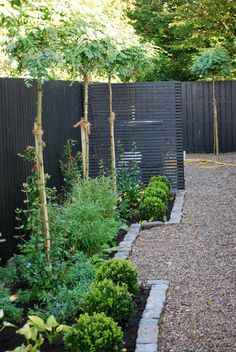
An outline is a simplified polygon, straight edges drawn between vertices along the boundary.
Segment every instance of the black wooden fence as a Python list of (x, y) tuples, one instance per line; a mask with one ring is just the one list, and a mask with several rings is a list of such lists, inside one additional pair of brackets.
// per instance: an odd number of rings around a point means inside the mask
[[(209, 153), (213, 151), (213, 120), (212, 97), (212, 82), (182, 82), (182, 102), (183, 124), (183, 146), (185, 151), (194, 153), (199, 152), (205, 152)], [(220, 81), (216, 83), (216, 95), (218, 112), (219, 128), (219, 144), (220, 152), (227, 152), (236, 151), (236, 81)]]
[[(22, 79), (0, 79), (0, 182), (0, 232), (7, 241), (4, 243), (0, 243), (0, 257), (4, 258), (8, 258), (16, 248), (16, 240), (13, 236), (17, 232), (13, 229), (16, 225), (14, 210), (18, 207), (22, 208), (23, 202), (22, 184), (30, 172), (30, 168), (29, 164), (18, 156), (18, 153), (23, 153), (26, 146), (35, 144), (31, 133), (36, 113), (36, 87), (34, 85), (28, 89)], [(75, 84), (72, 86), (67, 82), (59, 81), (45, 83), (43, 101), (44, 139), (46, 143), (45, 154), (45, 169), (51, 176), (49, 183), (54, 186), (60, 186), (62, 180), (58, 160), (62, 158), (63, 150), (63, 146), (69, 138), (79, 139), (79, 131), (74, 129), (72, 125), (79, 120), (82, 114), (81, 103), (81, 84)]]
[[(132, 148), (132, 142), (136, 142), (138, 152), (141, 157), (142, 178), (145, 183), (152, 175), (162, 173), (170, 177), (173, 189), (184, 189), (184, 179), (182, 149), (181, 89), (181, 83), (170, 82), (168, 83), (113, 84), (114, 110), (116, 116), (115, 127), (116, 141), (121, 140), (125, 152), (130, 152)], [(34, 143), (32, 135), (32, 128), (36, 112), (36, 89), (34, 84), (30, 89), (26, 87), (22, 79), (0, 79), (0, 181), (0, 232), (7, 241), (0, 245), (0, 257), (7, 259), (12, 252), (16, 250), (16, 242), (14, 238), (16, 222), (14, 210), (23, 205), (22, 185), (30, 171), (30, 166), (16, 155), (23, 152), (26, 146)], [(57, 187), (61, 185), (62, 178), (59, 168), (58, 160), (62, 158), (63, 146), (69, 138), (80, 140), (80, 131), (71, 127), (82, 117), (82, 84), (76, 83), (71, 86), (69, 82), (57, 81), (45, 83), (44, 87), (43, 104), (44, 138), (46, 142), (45, 155), (45, 169), (51, 176), (49, 184)], [(108, 111), (108, 89), (106, 84), (92, 84), (89, 90), (90, 98), (91, 146), (90, 150), (91, 176), (98, 174), (98, 161), (102, 158), (107, 169), (109, 164)], [(117, 163), (121, 156), (117, 149)]]

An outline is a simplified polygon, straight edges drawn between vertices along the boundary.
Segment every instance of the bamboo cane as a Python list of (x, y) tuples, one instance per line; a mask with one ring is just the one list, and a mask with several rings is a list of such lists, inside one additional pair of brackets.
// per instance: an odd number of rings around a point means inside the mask
[(45, 182), (44, 164), (43, 157), (43, 151), (44, 143), (42, 137), (43, 132), (42, 129), (42, 97), (43, 99), (42, 83), (38, 80), (37, 89), (37, 114), (33, 132), (35, 137), (35, 143), (37, 163), (38, 167), (39, 187), (39, 195), (41, 212), (42, 226), (42, 231), (44, 239), (44, 248), (47, 262), (51, 267), (50, 253), (50, 249), (51, 243), (50, 238), (49, 223), (48, 216), (46, 195)]
[(113, 100), (112, 94), (111, 75), (108, 75), (109, 96), (109, 114), (110, 134), (110, 142), (111, 162), (111, 170), (112, 184), (112, 188), (115, 192), (116, 188), (116, 165), (115, 146), (114, 127), (115, 115), (113, 111), (113, 105), (112, 98)]
[[(89, 129), (86, 127), (80, 129), (83, 130), (85, 131), (81, 134), (84, 134), (84, 157), (83, 162), (84, 176), (84, 180), (87, 180), (89, 176)], [(84, 119), (87, 123), (88, 121), (88, 91), (89, 75), (86, 73), (84, 76)]]
[(214, 134), (214, 153), (215, 155), (219, 155), (219, 143), (218, 126), (218, 117), (217, 104), (216, 97), (215, 86), (215, 82), (213, 79), (213, 116)]

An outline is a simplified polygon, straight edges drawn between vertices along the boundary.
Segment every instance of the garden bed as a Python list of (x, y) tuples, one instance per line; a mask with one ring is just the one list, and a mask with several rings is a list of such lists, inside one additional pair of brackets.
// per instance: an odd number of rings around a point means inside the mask
[[(150, 286), (145, 286), (140, 288), (134, 299), (135, 305), (135, 310), (133, 315), (128, 321), (125, 325), (123, 329), (124, 333), (124, 338), (125, 346), (124, 346), (127, 350), (127, 352), (135, 352), (137, 336), (139, 325), (144, 309), (145, 309), (150, 290)], [(0, 352), (5, 352), (11, 350), (20, 345), (24, 342), (23, 336), (16, 334), (16, 328), (5, 328), (0, 335)], [(59, 338), (54, 346), (50, 346), (46, 341), (41, 348), (42, 352), (65, 352), (63, 340)]]

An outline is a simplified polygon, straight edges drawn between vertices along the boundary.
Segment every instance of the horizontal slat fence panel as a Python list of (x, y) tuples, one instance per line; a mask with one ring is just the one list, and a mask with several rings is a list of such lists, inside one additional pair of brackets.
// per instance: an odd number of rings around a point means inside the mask
[[(182, 102), (183, 124), (183, 146), (185, 151), (195, 153), (202, 152), (211, 153), (213, 150), (213, 124), (212, 93), (212, 82), (182, 82)], [(219, 127), (219, 144), (220, 152), (229, 152), (236, 151), (236, 81), (216, 81), (216, 93)]]
[[(181, 87), (180, 83), (172, 82), (161, 83), (152, 82), (148, 83), (118, 84), (113, 84), (113, 110), (116, 116), (115, 125), (116, 153), (117, 163), (119, 163), (121, 153), (118, 147), (118, 142), (121, 142), (123, 149), (126, 153), (131, 151), (133, 142), (136, 144), (137, 150), (142, 156), (141, 169), (142, 181), (146, 184), (152, 175), (163, 174), (168, 176), (172, 184), (173, 189), (184, 189), (184, 183), (182, 144), (181, 100)], [(90, 172), (92, 176), (96, 176), (99, 171), (99, 160), (103, 160), (104, 166), (106, 170), (110, 170), (109, 120), (109, 111), (108, 88), (107, 84), (91, 84), (89, 90), (89, 95), (90, 99), (89, 108), (89, 112), (91, 125), (90, 146)], [(180, 140), (177, 142), (177, 135)]]

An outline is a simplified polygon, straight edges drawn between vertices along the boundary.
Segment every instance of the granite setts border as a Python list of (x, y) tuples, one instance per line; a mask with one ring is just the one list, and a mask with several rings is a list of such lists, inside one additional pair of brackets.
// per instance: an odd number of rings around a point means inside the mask
[(131, 224), (130, 228), (129, 229), (122, 242), (120, 242), (118, 251), (114, 256), (114, 258), (123, 259), (125, 260), (129, 258), (132, 249), (132, 245), (138, 236), (141, 230), (141, 225), (139, 224)]
[(131, 224), (130, 228), (129, 229), (122, 242), (120, 242), (118, 250), (114, 257), (115, 258), (117, 258), (127, 260), (129, 257), (132, 249), (132, 245), (138, 236), (142, 228), (143, 229), (151, 229), (152, 227), (159, 226), (163, 226), (175, 224), (179, 224), (181, 221), (183, 214), (183, 208), (185, 191), (178, 191), (177, 190), (174, 204), (169, 221), (164, 223), (160, 221), (150, 222), (148, 222), (142, 225), (138, 224)]
[(159, 226), (168, 225), (179, 224), (181, 221), (183, 214), (183, 207), (184, 201), (185, 191), (177, 191), (176, 193), (174, 205), (171, 212), (170, 220), (166, 222), (157, 221), (149, 222), (145, 223), (142, 227), (144, 229), (151, 229), (152, 227)]
[(169, 287), (169, 281), (163, 280), (149, 280), (147, 283), (151, 288), (148, 299), (139, 324), (138, 334), (136, 342), (136, 347), (135, 352), (158, 352), (158, 342), (159, 326), (159, 322), (161, 315), (166, 299), (166, 294)]
[[(149, 280), (147, 283), (151, 288), (144, 312), (140, 321), (139, 326), (135, 352), (158, 352), (158, 345), (159, 323), (160, 318), (166, 299), (166, 294), (169, 287), (169, 281), (163, 280)], [(174, 204), (169, 221), (164, 223), (159, 221), (152, 222), (148, 222), (141, 226), (140, 224), (132, 224), (129, 229), (122, 242), (120, 242), (118, 250), (114, 257), (119, 259), (128, 260), (132, 250), (132, 246), (142, 229), (150, 229), (156, 226), (171, 225), (180, 223), (183, 215), (183, 208), (185, 191), (177, 191)]]

